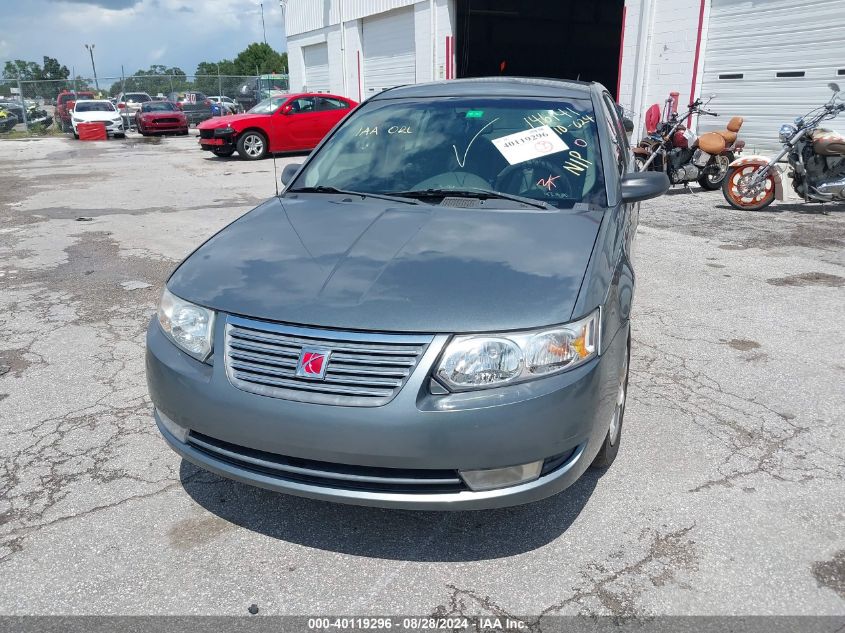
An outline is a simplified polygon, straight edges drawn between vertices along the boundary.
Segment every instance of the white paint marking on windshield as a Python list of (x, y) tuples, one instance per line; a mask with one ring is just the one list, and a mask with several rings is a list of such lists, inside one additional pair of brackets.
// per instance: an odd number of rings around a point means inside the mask
[(458, 154), (458, 148), (453, 144), (453, 148), (459, 167), (463, 168), (466, 162), (466, 158), (470, 148), (479, 135), (488, 127), (494, 123), (499, 120), (499, 116), (491, 121), (479, 130), (471, 140), (468, 145), (464, 153), (462, 161)]

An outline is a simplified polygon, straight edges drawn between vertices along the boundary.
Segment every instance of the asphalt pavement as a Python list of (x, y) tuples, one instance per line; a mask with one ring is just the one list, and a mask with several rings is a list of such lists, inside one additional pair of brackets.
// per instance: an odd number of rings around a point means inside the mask
[[(820, 208), (789, 200), (760, 213), (734, 211), (718, 193), (677, 188), (661, 199), (642, 204), (636, 250), (637, 271), (630, 392), (619, 458), (604, 474), (592, 472), (555, 498), (526, 506), (485, 512), (421, 513), (343, 506), (286, 496), (228, 481), (182, 462), (161, 440), (153, 424), (144, 373), (144, 334), (168, 272), (201, 241), (274, 193), (273, 163), (218, 158), (200, 151), (194, 137), (85, 143), (57, 137), (0, 142), (0, 614), (245, 614), (252, 604), (263, 614), (522, 614), (536, 619), (565, 613), (627, 616), (677, 614), (845, 614), (845, 205)], [(280, 168), (298, 157), (279, 158)]]

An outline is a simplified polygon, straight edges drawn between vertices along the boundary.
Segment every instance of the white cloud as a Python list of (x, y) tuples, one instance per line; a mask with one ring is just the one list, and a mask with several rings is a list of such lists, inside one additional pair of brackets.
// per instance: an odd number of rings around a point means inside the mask
[[(251, 42), (263, 40), (259, 0), (139, 0), (133, 4), (132, 0), (28, 0), (16, 3), (4, 12), (3, 38), (0, 42), (0, 61), (16, 58), (40, 62), (43, 55), (50, 55), (82, 75), (90, 75), (91, 63), (83, 43), (96, 43), (95, 56), (98, 75), (102, 78), (119, 76), (123, 65), (127, 75), (155, 63), (179, 67), (190, 75), (198, 62), (231, 59)], [(276, 0), (265, 0), (264, 13), (268, 43), (277, 50), (285, 50), (281, 11)]]

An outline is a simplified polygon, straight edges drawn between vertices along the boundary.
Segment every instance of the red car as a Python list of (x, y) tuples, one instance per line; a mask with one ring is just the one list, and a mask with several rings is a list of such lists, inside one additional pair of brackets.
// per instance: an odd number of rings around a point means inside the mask
[(175, 132), (184, 135), (188, 135), (188, 122), (185, 114), (179, 109), (177, 105), (168, 101), (151, 101), (143, 103), (135, 114), (135, 128), (144, 136), (157, 133)]
[(199, 142), (203, 150), (211, 151), (218, 156), (230, 156), (237, 150), (242, 159), (253, 160), (264, 158), (270, 153), (293, 151), (309, 151), (317, 145), (333, 126), (351, 111), (356, 102), (344, 97), (329, 94), (301, 93), (302, 94), (273, 96), (259, 103), (246, 113), (212, 118), (199, 124), (200, 137)]

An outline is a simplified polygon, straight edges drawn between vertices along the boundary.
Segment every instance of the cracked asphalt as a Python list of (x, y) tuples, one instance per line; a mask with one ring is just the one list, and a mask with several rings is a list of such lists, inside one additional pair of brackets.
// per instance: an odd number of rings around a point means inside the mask
[(537, 624), (549, 615), (662, 615), (845, 614), (845, 205), (814, 215), (794, 199), (757, 214), (727, 208), (719, 192), (677, 190), (642, 206), (636, 256), (638, 283), (634, 314), (630, 394), (620, 456), (606, 473), (590, 472), (563, 494), (529, 506), (473, 513), (419, 513), (341, 506), (280, 495), (228, 481), (184, 463), (158, 438), (144, 377), (144, 332), (169, 270), (204, 239), (274, 193), (272, 161), (221, 160), (199, 151), (193, 138), (85, 143), (56, 138), (0, 142), (0, 614), (245, 614), (252, 603), (264, 614), (365, 614), (520, 615)]

